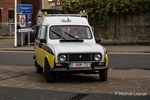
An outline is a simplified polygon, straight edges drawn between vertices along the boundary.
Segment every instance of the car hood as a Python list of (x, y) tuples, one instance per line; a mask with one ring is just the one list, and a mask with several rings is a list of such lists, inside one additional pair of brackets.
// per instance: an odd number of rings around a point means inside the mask
[(101, 45), (97, 44), (91, 44), (85, 43), (81, 42), (83, 43), (66, 43), (52, 44), (50, 45), (53, 47), (54, 51), (54, 53), (58, 53), (56, 54), (61, 53), (83, 53), (81, 52), (87, 53), (85, 52), (89, 53), (88, 52), (90, 53), (95, 52), (99, 52), (103, 53), (104, 51), (103, 47)]

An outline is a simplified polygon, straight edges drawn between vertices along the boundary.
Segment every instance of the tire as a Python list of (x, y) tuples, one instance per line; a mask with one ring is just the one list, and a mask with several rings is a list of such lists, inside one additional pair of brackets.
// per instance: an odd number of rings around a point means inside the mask
[(48, 61), (46, 59), (45, 64), (44, 71), (45, 77), (47, 82), (54, 82), (56, 78), (56, 76), (55, 72), (50, 71), (50, 67)]
[(103, 81), (107, 81), (107, 70), (99, 70), (99, 75), (100, 81), (105, 82)]
[(41, 73), (43, 73), (43, 68), (35, 61), (36, 72), (40, 74)]

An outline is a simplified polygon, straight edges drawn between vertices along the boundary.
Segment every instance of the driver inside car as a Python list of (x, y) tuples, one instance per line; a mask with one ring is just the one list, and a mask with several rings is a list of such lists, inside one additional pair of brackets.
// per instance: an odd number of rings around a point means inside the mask
[(71, 33), (75, 38), (80, 38), (79, 34), (79, 30), (76, 28), (72, 30)]

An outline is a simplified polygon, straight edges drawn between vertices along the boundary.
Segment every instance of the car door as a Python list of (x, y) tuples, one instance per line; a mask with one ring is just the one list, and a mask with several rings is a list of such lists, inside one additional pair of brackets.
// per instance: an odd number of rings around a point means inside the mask
[(39, 27), (38, 28), (38, 29), (35, 42), (35, 50), (36, 60), (38, 64), (42, 67), (44, 67), (44, 60), (46, 53), (45, 54), (46, 51), (44, 49), (44, 45), (46, 44), (41, 42), (42, 39), (46, 39), (46, 37), (47, 27), (45, 26), (41, 26)]

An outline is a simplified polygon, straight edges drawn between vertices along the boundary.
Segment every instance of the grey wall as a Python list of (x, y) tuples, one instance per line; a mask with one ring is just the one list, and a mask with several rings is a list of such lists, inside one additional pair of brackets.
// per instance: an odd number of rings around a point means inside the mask
[(133, 44), (138, 45), (143, 44), (150, 45), (150, 13), (145, 13), (141, 15), (125, 15), (127, 16), (118, 15), (114, 16), (116, 15), (111, 16), (111, 17), (105, 26), (98, 25), (94, 25), (94, 33), (96, 38), (101, 38), (102, 40), (101, 44)]

